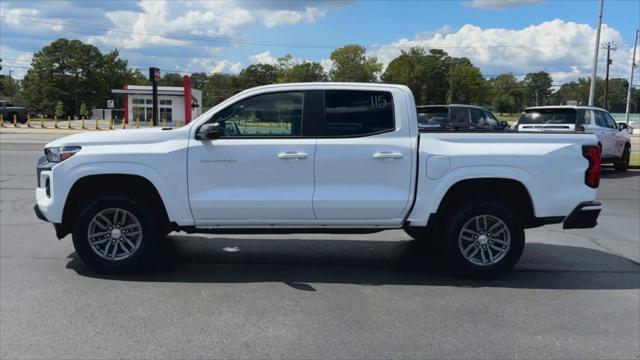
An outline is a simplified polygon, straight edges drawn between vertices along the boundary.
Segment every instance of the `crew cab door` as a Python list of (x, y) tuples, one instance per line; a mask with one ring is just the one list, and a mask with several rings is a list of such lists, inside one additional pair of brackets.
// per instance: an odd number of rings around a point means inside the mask
[(408, 206), (411, 191), (413, 155), (411, 132), (407, 124), (407, 105), (404, 98), (400, 96), (395, 97), (387, 91), (339, 90), (324, 90), (323, 113), (319, 124), (315, 163), (315, 190), (313, 200), (314, 209), (318, 220), (328, 224), (350, 223), (364, 225), (367, 220), (374, 220), (376, 224), (398, 224)]
[(306, 115), (303, 110), (304, 91), (287, 92), (265, 93), (240, 100), (216, 113), (207, 123), (217, 122), (224, 127), (224, 134), (221, 138), (210, 140), (190, 140), (188, 159), (188, 179), (191, 209), (197, 225), (267, 225), (298, 220), (315, 219), (312, 202), (314, 184), (313, 167), (315, 152), (315, 139), (302, 136)]

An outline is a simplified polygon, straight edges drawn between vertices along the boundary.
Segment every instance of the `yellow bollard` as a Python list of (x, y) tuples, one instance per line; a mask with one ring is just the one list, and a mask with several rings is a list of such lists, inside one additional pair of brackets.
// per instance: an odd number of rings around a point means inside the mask
[(136, 128), (140, 129), (138, 128), (140, 128), (140, 123), (139, 118), (136, 118)]
[(0, 114), (0, 126), (4, 126), (4, 119), (2, 114)]
[(81, 129), (85, 129), (85, 119), (83, 115), (81, 118)]
[(123, 119), (122, 122), (122, 129), (126, 129), (126, 119)]
[(40, 128), (45, 128), (44, 124), (45, 120), (43, 117), (40, 122)]
[(163, 126), (161, 127), (166, 128), (166, 119), (167, 118), (163, 119)]
[(54, 128), (58, 128), (58, 120), (57, 116), (54, 116)]
[(110, 116), (108, 123), (108, 128), (109, 130), (113, 129), (112, 124), (112, 119)]
[(175, 123), (175, 127), (178, 128), (180, 127), (180, 123), (179, 120), (176, 120)]
[[(31, 127), (31, 120), (30, 115), (27, 115), (27, 126), (28, 128)], [(16, 118), (14, 115), (14, 120), (15, 122)]]
[(17, 119), (14, 115), (13, 121), (13, 125), (14, 127), (18, 127), (17, 124)]
[(152, 127), (154, 127), (154, 121), (152, 118), (150, 122), (149, 121), (149, 126)]
[(67, 123), (68, 126), (67, 129), (71, 129), (72, 128), (71, 125), (71, 116), (68, 116)]
[(95, 130), (99, 130), (99, 125), (98, 127), (99, 120), (97, 117), (95, 120)]

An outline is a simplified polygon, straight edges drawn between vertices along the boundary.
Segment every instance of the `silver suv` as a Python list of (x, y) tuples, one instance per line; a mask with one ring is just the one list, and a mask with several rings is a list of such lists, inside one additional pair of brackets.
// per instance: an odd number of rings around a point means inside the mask
[(592, 133), (597, 136), (603, 162), (613, 163), (616, 170), (623, 171), (628, 170), (631, 150), (630, 134), (633, 130), (624, 123), (617, 123), (612, 115), (604, 109), (584, 106), (543, 106), (526, 108), (520, 118), (516, 126), (517, 131), (576, 131)]

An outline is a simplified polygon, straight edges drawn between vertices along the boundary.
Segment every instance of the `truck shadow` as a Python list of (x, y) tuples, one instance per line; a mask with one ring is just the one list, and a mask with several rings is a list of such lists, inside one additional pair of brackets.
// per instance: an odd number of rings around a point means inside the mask
[(67, 267), (83, 276), (122, 281), (206, 283), (240, 283), (279, 282), (303, 291), (315, 291), (313, 283), (334, 283), (364, 285), (399, 285), (552, 289), (640, 289), (640, 265), (628, 259), (598, 250), (580, 247), (533, 243), (527, 244), (522, 259), (514, 271), (498, 279), (466, 279), (448, 276), (435, 257), (436, 250), (427, 242), (397, 240), (393, 241), (292, 239), (284, 238), (273, 239), (235, 238), (172, 235), (168, 237), (174, 249), (170, 257), (157, 266), (142, 273), (106, 276), (93, 273), (72, 252)]
[(615, 170), (612, 166), (603, 165), (601, 172), (601, 179), (620, 179), (634, 177), (640, 177), (640, 171), (635, 169), (630, 169), (624, 172), (619, 172)]

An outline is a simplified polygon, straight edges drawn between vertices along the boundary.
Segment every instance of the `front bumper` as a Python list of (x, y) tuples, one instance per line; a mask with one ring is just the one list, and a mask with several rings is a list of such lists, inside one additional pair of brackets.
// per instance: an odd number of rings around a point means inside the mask
[(594, 228), (597, 224), (597, 219), (602, 209), (602, 204), (595, 201), (587, 201), (579, 204), (564, 220), (563, 225), (563, 229)]

